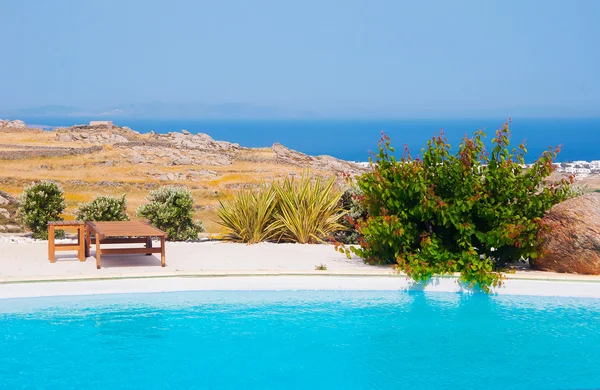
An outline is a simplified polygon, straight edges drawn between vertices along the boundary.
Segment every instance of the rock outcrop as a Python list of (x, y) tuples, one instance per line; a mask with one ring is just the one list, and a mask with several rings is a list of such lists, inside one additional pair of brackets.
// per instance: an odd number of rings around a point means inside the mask
[(22, 232), (23, 230), (19, 225), (17, 214), (17, 200), (9, 194), (1, 190), (0, 191), (0, 233), (13, 233)]
[(0, 190), (0, 206), (16, 203), (16, 199), (9, 194), (5, 192)]
[[(67, 128), (56, 129), (56, 140), (63, 143), (74, 142), (80, 142), (98, 146), (107, 145), (113, 145), (123, 150), (121, 156), (131, 163), (140, 164), (166, 164), (178, 166), (220, 166), (231, 165), (239, 156), (239, 152), (249, 150), (237, 144), (224, 141), (217, 141), (208, 135), (203, 133), (193, 134), (186, 130), (164, 134), (151, 132), (145, 135), (136, 132), (127, 127), (113, 126), (111, 130), (104, 126), (77, 125)], [(277, 162), (286, 165), (301, 167), (308, 167), (312, 170), (330, 172), (341, 176), (343, 172), (354, 176), (367, 171), (365, 167), (329, 156), (310, 156), (276, 143), (271, 147)], [(258, 158), (256, 162), (262, 162)], [(175, 180), (170, 178), (164, 180)]]
[[(90, 125), (75, 125), (70, 127), (54, 128), (51, 134), (60, 145), (54, 146), (29, 146), (25, 149), (18, 145), (0, 144), (0, 159), (12, 160), (39, 157), (55, 157), (71, 155), (96, 153), (105, 150), (118, 150), (121, 159), (107, 162), (93, 162), (94, 165), (102, 164), (111, 166), (123, 162), (146, 165), (175, 166), (225, 166), (232, 165), (234, 161), (243, 161), (287, 165), (299, 168), (308, 168), (315, 173), (319, 171), (337, 175), (341, 181), (343, 174), (358, 175), (369, 169), (362, 166), (329, 156), (311, 156), (288, 148), (278, 143), (274, 144), (271, 149), (273, 153), (269, 153), (263, 148), (257, 153), (236, 143), (216, 140), (204, 133), (193, 134), (186, 130), (161, 134), (153, 132), (142, 134), (127, 127), (121, 127), (111, 124), (95, 123)], [(18, 131), (20, 127), (27, 128), (24, 122), (18, 121), (0, 121), (2, 128), (8, 131)], [(161, 175), (161, 180), (179, 180), (178, 176), (174, 178)]]
[(542, 223), (548, 228), (541, 232), (541, 258), (530, 260), (531, 268), (539, 270), (583, 274), (600, 274), (600, 194), (594, 193), (570, 199), (557, 205), (547, 212)]
[(4, 120), (0, 119), (0, 128), (4, 128), (8, 130), (13, 129), (26, 129), (27, 127), (26, 123), (21, 120), (12, 120), (14, 121)]
[(310, 169), (330, 172), (339, 174), (344, 173), (354, 176), (366, 172), (367, 168), (351, 162), (338, 159), (327, 155), (317, 156), (310, 156), (288, 148), (278, 143), (272, 145), (272, 150), (276, 153), (276, 157), (278, 161), (284, 164), (305, 167), (309, 167)]

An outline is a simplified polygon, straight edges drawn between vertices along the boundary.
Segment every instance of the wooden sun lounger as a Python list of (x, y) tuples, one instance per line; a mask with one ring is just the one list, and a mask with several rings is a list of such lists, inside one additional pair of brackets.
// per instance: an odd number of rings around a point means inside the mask
[[(143, 254), (150, 255), (153, 253), (161, 253), (161, 266), (166, 267), (165, 246), (166, 233), (142, 221), (136, 220), (132, 221), (112, 222), (88, 222), (86, 225), (86, 241), (85, 246), (86, 252), (86, 256), (89, 256), (92, 242), (96, 244), (96, 263), (97, 269), (101, 269), (101, 257), (105, 254)], [(110, 244), (131, 244), (134, 243), (146, 243), (145, 248), (101, 248), (101, 245)], [(160, 238), (161, 244), (160, 248), (152, 248), (152, 237)]]

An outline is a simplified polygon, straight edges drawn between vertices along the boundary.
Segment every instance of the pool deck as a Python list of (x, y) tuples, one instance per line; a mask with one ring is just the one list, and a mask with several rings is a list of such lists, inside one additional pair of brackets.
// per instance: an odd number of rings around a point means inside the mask
[[(0, 298), (10, 298), (44, 296), (211, 290), (410, 290), (466, 292), (457, 282), (457, 278), (452, 276), (436, 278), (426, 285), (416, 284), (387, 266), (369, 266), (356, 257), (348, 259), (328, 245), (268, 244), (247, 245), (208, 241), (197, 243), (167, 243), (167, 266), (163, 269), (157, 256), (136, 255), (103, 257), (102, 269), (96, 270), (93, 254), (84, 263), (78, 260), (75, 253), (58, 252), (56, 263), (50, 263), (47, 258), (47, 244), (43, 242), (18, 243), (0, 242)], [(600, 298), (600, 276), (573, 275), (524, 270), (506, 276), (504, 286), (495, 290), (496, 294), (514, 294)], [(315, 265), (325, 264), (327, 271), (315, 270)]]

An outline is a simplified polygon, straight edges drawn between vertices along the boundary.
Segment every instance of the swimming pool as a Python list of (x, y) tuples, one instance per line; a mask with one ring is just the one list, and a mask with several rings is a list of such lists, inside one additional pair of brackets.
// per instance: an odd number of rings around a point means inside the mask
[(390, 292), (297, 291), (293, 292), (199, 292), (0, 300), (0, 381), (2, 389), (65, 389), (69, 388), (104, 389), (270, 388), (409, 389), (443, 388), (532, 389), (600, 387), (600, 300), (544, 297), (467, 295), (450, 293)]

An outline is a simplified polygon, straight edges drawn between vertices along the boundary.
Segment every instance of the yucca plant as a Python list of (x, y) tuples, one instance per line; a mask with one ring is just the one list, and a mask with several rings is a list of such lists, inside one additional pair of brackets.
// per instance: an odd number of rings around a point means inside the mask
[(239, 191), (234, 198), (230, 200), (220, 201), (220, 207), (218, 210), (218, 215), (220, 219), (219, 224), (225, 228), (226, 234), (224, 239), (232, 241), (241, 242), (252, 244), (264, 241), (278, 240), (281, 235), (281, 224), (277, 218), (277, 194), (273, 187), (263, 185), (256, 191), (246, 189)]
[(339, 221), (347, 212), (339, 206), (343, 191), (334, 187), (335, 178), (330, 178), (327, 182), (317, 176), (313, 181), (306, 172), (298, 182), (286, 177), (285, 182), (274, 186), (278, 196), (277, 220), (282, 224), (282, 240), (303, 243), (319, 243), (335, 232), (346, 228)]

